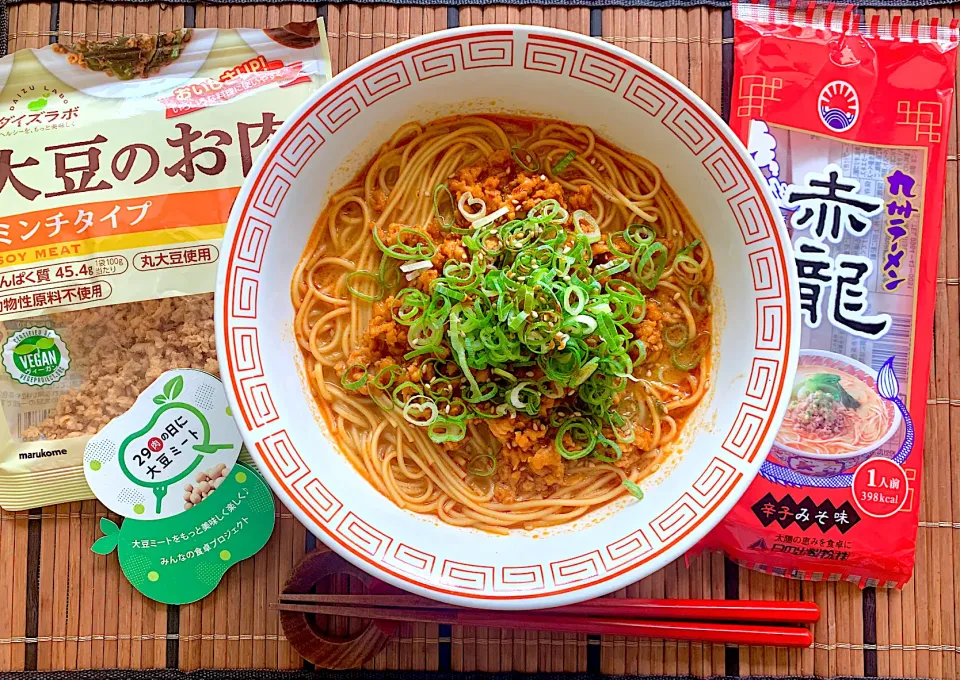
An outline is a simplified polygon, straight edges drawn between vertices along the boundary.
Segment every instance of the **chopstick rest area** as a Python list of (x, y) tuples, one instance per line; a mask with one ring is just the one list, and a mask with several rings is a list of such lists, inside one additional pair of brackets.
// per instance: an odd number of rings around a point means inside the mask
[[(776, 602), (756, 600), (727, 600), (600, 598), (550, 609), (510, 612), (461, 607), (402, 592), (362, 572), (325, 548), (320, 548), (306, 555), (294, 570), (276, 605), (284, 632), (300, 655), (321, 668), (348, 668), (361, 664), (387, 644), (400, 622), (440, 624), (597, 635), (618, 635), (630, 638), (651, 638), (708, 643), (801, 648), (811, 647), (814, 638), (807, 625), (818, 622), (821, 609), (813, 602)], [(329, 635), (319, 632), (318, 617), (352, 618), (346, 628), (352, 635)], [(334, 593), (322, 592), (336, 576), (354, 578), (362, 584), (365, 592)]]

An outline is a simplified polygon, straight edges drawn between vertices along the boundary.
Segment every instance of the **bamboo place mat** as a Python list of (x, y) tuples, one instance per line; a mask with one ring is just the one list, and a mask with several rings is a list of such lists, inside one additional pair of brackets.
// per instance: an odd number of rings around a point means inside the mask
[[(723, 675), (884, 676), (956, 678), (960, 675), (960, 549), (960, 466), (949, 453), (960, 448), (960, 281), (957, 142), (955, 129), (950, 139), (943, 238), (935, 322), (935, 351), (929, 393), (926, 459), (915, 578), (901, 591), (862, 590), (847, 583), (797, 583), (739, 569), (716, 555), (698, 558), (689, 570), (679, 562), (620, 592), (629, 596), (816, 600), (824, 612), (813, 649), (727, 648), (706, 645), (411, 624), (367, 668), (454, 672), (601, 672), (611, 674), (719, 676)], [(276, 530), (265, 550), (231, 570), (215, 593), (196, 604), (169, 608), (143, 598), (121, 577), (116, 557), (100, 557), (89, 551), (105, 509), (93, 501), (0, 515), (0, 671), (100, 668), (223, 668), (302, 669), (305, 665), (283, 638), (273, 604), (291, 567), (316, 541), (278, 504)], [(335, 73), (375, 51), (409, 37), (457, 25), (509, 22), (552, 26), (597, 36), (647, 59), (678, 77), (717, 110), (722, 110), (729, 79), (732, 48), (730, 13), (719, 9), (572, 9), (552, 7), (401, 7), (378, 5), (247, 4), (243, 5), (97, 5), (68, 2), (28, 2), (10, 7), (9, 50), (41, 46), (56, 40), (183, 27), (273, 26), (322, 15), (326, 20)], [(919, 11), (902, 10), (904, 20), (960, 17), (960, 6)], [(879, 11), (883, 21), (898, 12)]]

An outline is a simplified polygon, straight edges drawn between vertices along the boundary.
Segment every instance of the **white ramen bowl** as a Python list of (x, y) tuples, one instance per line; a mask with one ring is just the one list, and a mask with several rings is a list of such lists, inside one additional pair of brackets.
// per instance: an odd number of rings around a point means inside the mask
[[(799, 338), (798, 293), (788, 234), (765, 186), (743, 146), (710, 108), (676, 79), (629, 53), (581, 35), (546, 28), (504, 25), (464, 28), (429, 34), (380, 51), (339, 75), (285, 121), (247, 179), (235, 203), (225, 235), (217, 288), (216, 336), (222, 378), (246, 444), (278, 496), (313, 533), (350, 562), (397, 587), (455, 604), (500, 609), (526, 609), (560, 605), (602, 595), (638, 580), (683, 555), (723, 517), (754, 479), (783, 417), (794, 376)], [(684, 428), (681, 450), (655, 475), (642, 483), (646, 496), (640, 503), (628, 496), (565, 526), (500, 536), (453, 526), (400, 509), (374, 489), (332, 445), (307, 384), (292, 325), (291, 278), (319, 214), (332, 193), (350, 180), (401, 124), (475, 112), (497, 112), (541, 116), (589, 126), (605, 138), (656, 163), (704, 233), (717, 266), (713, 296), (717, 302), (715, 362), (707, 397)]]
[[(813, 477), (827, 477), (850, 472), (870, 458), (880, 456), (891, 458), (896, 451), (883, 448), (899, 430), (902, 423), (902, 415), (892, 402), (881, 400), (890, 417), (890, 424), (882, 436), (875, 441), (857, 450), (841, 454), (825, 454), (807, 451), (800, 448), (776, 441), (770, 450), (770, 457), (779, 464), (797, 473)], [(868, 366), (851, 358), (831, 352), (816, 350), (801, 350), (798, 362), (799, 366), (819, 365), (843, 372), (863, 382), (867, 387), (875, 389), (879, 373)]]

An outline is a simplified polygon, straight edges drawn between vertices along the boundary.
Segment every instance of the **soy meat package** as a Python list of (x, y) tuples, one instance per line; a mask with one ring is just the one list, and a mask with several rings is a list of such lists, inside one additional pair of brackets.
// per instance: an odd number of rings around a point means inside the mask
[(798, 369), (786, 417), (761, 472), (739, 503), (697, 549), (721, 549), (739, 564), (777, 575), (810, 580), (848, 580), (862, 585), (902, 586), (912, 574), (918, 520), (927, 386), (932, 348), (932, 328), (947, 149), (954, 90), (957, 26), (919, 23), (863, 24), (852, 8), (734, 4), (736, 68), (731, 103), (731, 126), (750, 151), (791, 231), (800, 289), (802, 336)]
[(180, 29), (154, 34), (133, 34), (25, 49), (0, 59), (0, 410), (0, 507), (18, 510), (94, 497), (84, 477), (84, 453), (89, 439), (133, 406), (140, 394), (166, 371), (186, 368), (218, 373), (213, 327), (213, 297), (222, 236), (232, 204), (246, 176), (280, 124), (331, 77), (329, 53), (322, 21), (253, 29)]

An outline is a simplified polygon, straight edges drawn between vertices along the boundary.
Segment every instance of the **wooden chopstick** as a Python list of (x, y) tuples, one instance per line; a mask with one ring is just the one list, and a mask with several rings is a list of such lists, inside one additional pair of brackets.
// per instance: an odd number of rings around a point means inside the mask
[(457, 608), (421, 608), (360, 606), (341, 604), (301, 604), (281, 602), (277, 608), (283, 611), (397, 621), (574, 633), (668, 639), (709, 643), (790, 647), (809, 647), (813, 642), (809, 629), (798, 627), (745, 624), (730, 621), (720, 622), (666, 620), (624, 619), (608, 617), (559, 616), (543, 613), (505, 612)]
[[(721, 622), (727, 621), (759, 623), (802, 624), (817, 622), (821, 613), (814, 602), (782, 602), (735, 600), (624, 599), (604, 598), (538, 611), (537, 615), (552, 616), (602, 617), (612, 618), (710, 621)], [(380, 608), (413, 608), (427, 610), (461, 610), (462, 608), (415, 595), (403, 594), (284, 594), (280, 596), (281, 603), (306, 603), (342, 607), (364, 606)]]

